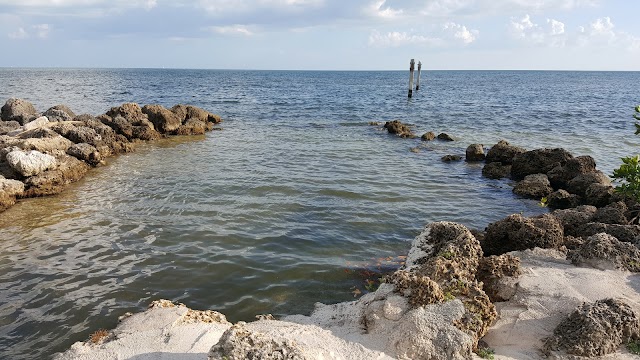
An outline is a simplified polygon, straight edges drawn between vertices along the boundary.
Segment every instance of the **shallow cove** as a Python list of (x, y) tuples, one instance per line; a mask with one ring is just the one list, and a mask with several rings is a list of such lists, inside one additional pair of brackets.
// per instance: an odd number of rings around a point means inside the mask
[[(577, 154), (591, 154), (608, 173), (619, 154), (630, 153), (636, 145), (635, 138), (619, 138), (620, 133), (632, 134), (633, 122), (624, 117), (623, 103), (633, 103), (633, 85), (640, 76), (602, 73), (435, 72), (416, 98), (407, 103), (404, 87), (405, 72), (339, 73), (106, 70), (58, 71), (22, 73), (0, 70), (1, 83), (14, 85), (0, 90), (0, 95), (23, 97), (33, 101), (39, 109), (63, 102), (79, 112), (99, 113), (125, 101), (170, 105), (186, 101), (223, 115), (225, 130), (197, 138), (170, 139), (140, 147), (135, 153), (108, 160), (110, 165), (95, 170), (60, 196), (25, 201), (0, 215), (0, 358), (35, 358), (61, 351), (101, 327), (112, 328), (124, 312), (142, 310), (152, 299), (167, 298), (197, 309), (216, 309), (234, 320), (250, 320), (257, 313), (289, 314), (310, 312), (315, 302), (329, 303), (353, 299), (353, 286), (364, 288), (360, 277), (344, 270), (375, 263), (379, 258), (406, 254), (411, 240), (429, 222), (448, 219), (478, 229), (511, 213), (535, 214), (543, 211), (536, 202), (515, 198), (506, 182), (482, 179), (479, 164), (441, 163), (440, 156), (461, 152), (472, 142), (492, 144), (503, 137), (525, 147), (562, 146)], [(418, 132), (445, 131), (461, 140), (452, 143), (438, 142), (427, 143), (419, 154), (408, 151), (421, 141), (393, 138), (366, 123), (397, 118), (417, 126)], [(48, 88), (51, 81), (60, 86), (62, 98)]]

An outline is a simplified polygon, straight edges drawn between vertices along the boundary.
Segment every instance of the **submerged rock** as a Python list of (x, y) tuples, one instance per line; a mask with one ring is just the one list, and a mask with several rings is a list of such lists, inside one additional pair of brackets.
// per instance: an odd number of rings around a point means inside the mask
[(544, 349), (547, 354), (557, 351), (562, 351), (575, 356), (593, 357), (606, 355), (616, 352), (621, 345), (633, 340), (640, 338), (640, 321), (637, 315), (629, 305), (618, 299), (605, 299), (581, 305), (556, 327), (553, 336), (545, 340)]
[(492, 179), (496, 179), (509, 178), (511, 170), (511, 165), (504, 165), (500, 162), (490, 162), (485, 165), (482, 170), (482, 175), (487, 178)]
[(462, 157), (458, 155), (446, 155), (441, 158), (441, 160), (444, 162), (454, 162), (461, 161), (462, 159)]

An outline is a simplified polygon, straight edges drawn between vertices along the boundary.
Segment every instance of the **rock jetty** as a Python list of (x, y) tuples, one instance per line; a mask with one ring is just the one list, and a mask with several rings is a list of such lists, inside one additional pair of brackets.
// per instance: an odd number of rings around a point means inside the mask
[(17, 199), (57, 194), (61, 192), (67, 185), (80, 179), (93, 167), (103, 164), (106, 158), (133, 150), (136, 144), (175, 135), (199, 135), (211, 130), (222, 121), (220, 117), (195, 106), (187, 105), (177, 105), (169, 109), (159, 105), (146, 105), (142, 107), (134, 103), (127, 103), (112, 108), (104, 114), (95, 116), (85, 114), (77, 115), (66, 105), (58, 105), (40, 113), (26, 100), (11, 98), (1, 107), (0, 136), (0, 212), (15, 204)]

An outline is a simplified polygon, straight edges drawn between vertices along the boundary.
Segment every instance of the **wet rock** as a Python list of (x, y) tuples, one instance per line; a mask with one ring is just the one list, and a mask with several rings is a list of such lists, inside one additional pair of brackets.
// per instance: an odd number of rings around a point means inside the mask
[(422, 141), (431, 141), (435, 139), (436, 137), (435, 133), (430, 131), (422, 135), (421, 138)]
[(478, 269), (477, 279), (484, 284), (483, 289), (492, 302), (497, 302), (508, 301), (516, 292), (518, 277), (522, 274), (522, 270), (520, 266), (520, 258), (510, 255), (505, 254), (498, 256), (492, 256), (481, 258)]
[(528, 151), (517, 155), (513, 158), (511, 173), (511, 178), (518, 180), (522, 179), (528, 175), (535, 174), (545, 174), (558, 166), (564, 166), (573, 156), (565, 150), (560, 148), (554, 149), (540, 149)]
[(512, 161), (515, 156), (520, 154), (526, 152), (526, 149), (510, 145), (506, 140), (502, 140), (490, 148), (486, 156), (486, 162), (491, 163), (496, 162), (501, 163), (504, 165), (511, 165)]
[(608, 176), (597, 170), (586, 174), (582, 174), (575, 177), (568, 182), (566, 190), (571, 193), (586, 197), (586, 192), (589, 187), (593, 184), (611, 185), (611, 181)]
[(454, 138), (451, 136), (445, 133), (440, 133), (437, 137), (437, 139), (445, 141), (454, 141)]
[(484, 161), (486, 156), (485, 155), (483, 145), (479, 144), (472, 144), (467, 147), (466, 152), (466, 161), (471, 162), (480, 161)]
[(45, 126), (49, 123), (49, 119), (45, 116), (41, 116), (34, 120), (27, 123), (23, 125), (23, 130), (26, 131), (32, 130)]
[(167, 109), (160, 105), (146, 105), (142, 108), (142, 112), (147, 115), (149, 119), (154, 125), (156, 130), (161, 133), (172, 133), (176, 131), (182, 124), (183, 119), (182, 119), (175, 113)]
[(390, 134), (394, 134), (404, 138), (411, 137), (415, 137), (411, 129), (408, 125), (404, 124), (398, 120), (393, 120), (385, 123), (384, 127)]
[(556, 327), (554, 335), (544, 341), (544, 349), (547, 354), (552, 352), (561, 351), (571, 355), (589, 357), (602, 356), (613, 353), (623, 344), (636, 339), (640, 336), (640, 321), (637, 315), (629, 305), (618, 299), (604, 299), (591, 303), (585, 303), (581, 305)]
[(239, 322), (223, 333), (218, 343), (213, 346), (208, 355), (208, 360), (238, 360), (242, 359), (251, 360), (300, 360), (311, 359), (305, 355), (302, 350), (296, 342), (284, 339), (277, 339), (261, 333), (248, 330), (243, 322)]
[(14, 98), (10, 98), (0, 110), (0, 116), (2, 120), (7, 121), (17, 121), (21, 126), (37, 117), (37, 112), (34, 106), (29, 102), (25, 100), (21, 99)]
[(628, 224), (628, 220), (625, 214), (628, 210), (627, 206), (624, 202), (620, 201), (598, 209), (595, 214), (591, 221), (596, 222), (608, 224), (615, 224), (626, 225)]
[(102, 160), (102, 157), (95, 147), (89, 144), (85, 143), (79, 143), (72, 146), (67, 150), (67, 154), (76, 158), (84, 161), (93, 166), (97, 166)]
[(485, 165), (482, 170), (482, 175), (487, 178), (492, 179), (496, 179), (509, 178), (511, 170), (511, 165), (504, 165), (500, 162), (490, 162)]
[(175, 131), (176, 135), (199, 135), (203, 134), (207, 131), (207, 127), (206, 123), (200, 120), (194, 119), (189, 119)]
[(64, 155), (57, 158), (58, 168), (43, 172), (36, 176), (29, 177), (25, 181), (26, 189), (24, 193), (24, 197), (33, 197), (51, 195), (57, 194), (63, 191), (66, 186), (71, 183), (80, 180), (90, 168), (88, 164), (71, 156)]
[(55, 168), (57, 164), (56, 160), (53, 156), (36, 151), (22, 152), (24, 151), (12, 151), (6, 155), (6, 161), (16, 172), (25, 177), (37, 175), (47, 170)]
[(462, 157), (458, 155), (446, 155), (441, 158), (441, 160), (444, 162), (454, 162), (461, 161), (462, 159)]
[(602, 270), (614, 270), (612, 269), (627, 270), (633, 272), (640, 272), (640, 250), (633, 244), (626, 242), (622, 242), (610, 235), (605, 233), (599, 233), (587, 238), (583, 245), (573, 251), (569, 251), (567, 257), (574, 265), (582, 267), (590, 267)]
[(528, 198), (536, 199), (540, 199), (547, 196), (553, 192), (553, 190), (547, 177), (545, 174), (534, 174), (532, 175), (528, 175), (521, 181), (517, 183), (513, 190), (514, 193), (520, 196)]
[(6, 179), (0, 176), (0, 212), (14, 205), (17, 197), (19, 197), (23, 194), (24, 190), (24, 184), (20, 181), (10, 179)]
[(162, 137), (160, 133), (148, 126), (132, 126), (132, 138), (147, 141), (156, 140)]
[(508, 252), (528, 249), (532, 249), (536, 247), (557, 249), (562, 245), (564, 234), (563, 228), (559, 220), (555, 217), (549, 214), (545, 214), (534, 218), (527, 218), (517, 214), (513, 214), (502, 220), (489, 224), (486, 230), (485, 238), (482, 245), (485, 255), (500, 255)]
[(605, 233), (611, 235), (620, 241), (632, 243), (638, 243), (640, 235), (640, 226), (636, 225), (630, 225), (608, 224), (592, 222), (589, 222), (578, 227), (576, 231), (578, 236), (586, 238), (599, 233)]
[(10, 132), (20, 129), (20, 124), (16, 121), (0, 121), (0, 135), (4, 135)]
[(581, 175), (596, 171), (596, 164), (594, 159), (590, 156), (579, 156), (568, 160), (567, 160), (565, 164), (557, 166), (550, 170), (547, 174), (551, 183), (554, 188), (565, 188), (570, 180), (580, 175)]
[(561, 189), (551, 193), (547, 197), (547, 202), (548, 206), (554, 209), (567, 209), (579, 206), (581, 202), (581, 197), (575, 194), (571, 194), (565, 190)]
[(420, 153), (421, 149), (420, 147), (413, 147), (409, 149), (411, 150), (410, 151), (413, 153)]
[(563, 227), (565, 235), (580, 236), (581, 228), (586, 224), (591, 222), (598, 209), (593, 206), (581, 206), (574, 208), (555, 211), (551, 214), (559, 220)]
[(189, 105), (185, 105), (179, 104), (171, 108), (171, 111), (175, 113), (181, 120), (184, 124), (187, 120), (192, 119), (199, 120), (206, 123), (210, 123), (217, 124), (223, 121), (218, 115), (210, 113), (203, 109), (193, 106)]
[(611, 185), (596, 183), (589, 185), (585, 193), (585, 203), (599, 207), (603, 207), (608, 205), (612, 201), (615, 190)]

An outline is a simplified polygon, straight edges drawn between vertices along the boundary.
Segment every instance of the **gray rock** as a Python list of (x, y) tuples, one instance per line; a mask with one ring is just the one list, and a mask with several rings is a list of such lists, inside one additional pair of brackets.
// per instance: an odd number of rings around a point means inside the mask
[(422, 141), (431, 141), (435, 139), (436, 137), (435, 133), (430, 131), (422, 135), (421, 138)]
[(514, 157), (519, 154), (526, 152), (526, 149), (510, 145), (507, 141), (501, 140), (496, 144), (492, 147), (489, 150), (486, 157), (486, 162), (489, 163), (498, 162), (504, 165), (511, 165)]
[(588, 186), (585, 192), (584, 202), (588, 204), (600, 207), (606, 206), (612, 201), (615, 190), (613, 186), (606, 184), (595, 183)]
[(49, 123), (49, 119), (45, 116), (41, 116), (34, 120), (27, 123), (23, 125), (23, 129), (24, 131), (28, 131), (36, 129), (45, 126)]
[(310, 359), (304, 353), (298, 344), (290, 340), (274, 338), (261, 333), (248, 330), (243, 322), (240, 322), (223, 333), (218, 343), (213, 346), (208, 355), (209, 360), (245, 359), (248, 360), (301, 360)]
[(528, 175), (535, 174), (545, 174), (558, 166), (564, 166), (573, 156), (565, 150), (560, 148), (554, 149), (540, 149), (529, 151), (516, 155), (513, 159), (511, 173), (511, 177), (516, 180), (522, 179)]
[(579, 206), (579, 207), (563, 210), (556, 210), (551, 214), (559, 220), (563, 227), (565, 235), (580, 236), (580, 228), (584, 226), (584, 224), (591, 222), (598, 209), (593, 206)]
[(481, 144), (472, 144), (467, 147), (466, 152), (466, 161), (471, 162), (480, 161), (484, 161), (486, 157), (484, 151), (483, 145)]
[(536, 199), (540, 200), (544, 197), (546, 197), (553, 192), (553, 190), (547, 177), (545, 174), (534, 174), (532, 175), (528, 175), (521, 181), (517, 183), (513, 190), (514, 194), (528, 198)]
[(586, 193), (588, 188), (593, 184), (611, 185), (611, 181), (609, 177), (600, 171), (597, 170), (592, 172), (584, 174), (579, 175), (570, 180), (567, 184), (566, 190), (571, 193), (586, 197)]
[(613, 224), (628, 225), (628, 220), (625, 214), (628, 210), (627, 206), (624, 202), (620, 201), (615, 203), (610, 204), (605, 207), (599, 208), (596, 212), (594, 216), (591, 220), (592, 222), (596, 222), (608, 224)]
[(60, 122), (71, 121), (74, 117), (62, 110), (52, 108), (47, 110), (47, 111), (43, 113), (43, 116), (45, 116), (52, 122)]
[(84, 161), (93, 166), (97, 166), (103, 159), (101, 155), (94, 146), (86, 143), (79, 143), (72, 146), (67, 150), (67, 154), (76, 158)]
[(482, 175), (490, 179), (494, 179), (509, 178), (511, 170), (511, 165), (504, 165), (500, 162), (490, 162), (485, 165), (482, 170)]
[(19, 123), (16, 121), (0, 121), (0, 135), (3, 135), (21, 128)]
[(453, 137), (445, 133), (440, 133), (437, 137), (437, 139), (445, 141), (454, 141)]
[(586, 238), (599, 233), (605, 233), (611, 235), (620, 241), (632, 243), (638, 243), (640, 235), (640, 226), (636, 225), (607, 224), (594, 222), (590, 222), (577, 227), (576, 235), (581, 237)]
[(605, 233), (598, 233), (587, 238), (584, 244), (579, 247), (575, 250), (568, 253), (567, 257), (574, 265), (582, 267), (590, 267), (602, 270), (611, 270), (615, 269), (622, 270), (627, 270), (633, 272), (640, 272), (640, 250), (633, 244), (626, 242), (622, 242), (610, 235)]
[(547, 214), (532, 218), (527, 218), (517, 214), (513, 214), (502, 220), (489, 224), (486, 229), (485, 238), (482, 245), (485, 255), (500, 255), (508, 252), (528, 249), (532, 249), (536, 247), (557, 249), (563, 244), (564, 232), (563, 228), (559, 220), (554, 216)]
[(52, 156), (36, 151), (22, 152), (24, 151), (13, 151), (7, 154), (6, 159), (7, 163), (16, 171), (25, 177), (37, 175), (47, 170), (55, 168), (57, 164), (56, 159)]
[(547, 174), (551, 183), (554, 188), (565, 188), (570, 180), (578, 176), (592, 172), (596, 170), (596, 164), (594, 159), (590, 156), (579, 156), (568, 160), (564, 165), (557, 166), (548, 172)]
[(10, 98), (1, 109), (0, 112), (1, 119), (5, 121), (17, 121), (21, 126), (28, 122), (37, 117), (37, 112), (34, 106), (29, 102), (25, 100), (21, 99), (14, 98)]
[(557, 351), (562, 351), (571, 355), (589, 357), (602, 356), (616, 352), (621, 345), (640, 336), (640, 321), (637, 315), (630, 306), (621, 300), (615, 299), (604, 299), (591, 303), (585, 303), (581, 305), (556, 327), (553, 336), (544, 340), (544, 349), (547, 354)]
[(571, 194), (564, 189), (560, 189), (550, 194), (547, 198), (547, 202), (548, 206), (554, 209), (567, 209), (576, 207), (580, 205), (581, 201), (581, 197), (575, 194)]
[(444, 162), (454, 162), (461, 161), (462, 159), (462, 157), (458, 155), (446, 155), (441, 158), (441, 160)]

